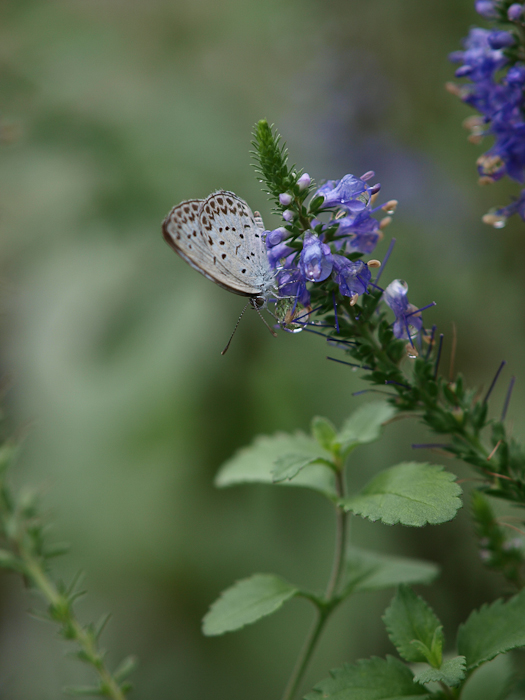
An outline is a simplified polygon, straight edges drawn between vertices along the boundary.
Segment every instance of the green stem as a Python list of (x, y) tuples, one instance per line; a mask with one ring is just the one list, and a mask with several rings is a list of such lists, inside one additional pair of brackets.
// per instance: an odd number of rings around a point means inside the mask
[(26, 551), (20, 547), (19, 554), (25, 565), (27, 574), (33, 584), (41, 593), (54, 610), (60, 610), (60, 624), (67, 629), (69, 638), (77, 642), (85, 655), (85, 659), (94, 667), (102, 683), (102, 688), (105, 696), (111, 700), (126, 700), (124, 693), (105, 665), (102, 653), (98, 650), (94, 636), (85, 630), (75, 617), (67, 600), (58, 590), (54, 583), (46, 574), (39, 561)]
[[(324, 598), (323, 605), (316, 604), (316, 616), (306, 639), (291, 676), (285, 689), (282, 700), (292, 700), (305, 674), (318, 641), (328, 619), (335, 608), (340, 601), (336, 594), (337, 588), (344, 566), (344, 557), (346, 546), (347, 520), (347, 514), (341, 507), (336, 508), (336, 541), (332, 569)], [(338, 497), (343, 498), (345, 494), (344, 473), (342, 468), (340, 467), (336, 473), (336, 488)]]

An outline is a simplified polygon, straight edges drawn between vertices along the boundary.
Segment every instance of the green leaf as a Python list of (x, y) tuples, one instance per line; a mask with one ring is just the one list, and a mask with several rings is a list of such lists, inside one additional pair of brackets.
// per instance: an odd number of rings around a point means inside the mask
[(9, 569), (16, 572), (21, 573), (26, 573), (26, 568), (24, 562), (13, 554), (7, 550), (0, 549), (0, 568)]
[(135, 656), (128, 656), (121, 662), (117, 668), (113, 673), (114, 679), (119, 683), (124, 680), (136, 669), (138, 661)]
[(525, 588), (519, 594), (507, 601), (498, 600), (489, 606), (485, 605), (479, 610), (473, 611), (467, 621), (459, 628), (457, 641), (458, 653), (464, 655), (467, 661), (467, 668), (470, 670), (495, 657), (512, 649), (525, 646)]
[(273, 483), (279, 483), (286, 480), (290, 481), (305, 467), (319, 461), (319, 460), (307, 455), (295, 454), (288, 454), (280, 457), (275, 461), (275, 467), (272, 473), (273, 478), (272, 479)]
[(464, 656), (458, 656), (444, 661), (439, 669), (430, 667), (426, 668), (415, 675), (414, 681), (423, 684), (433, 682), (442, 682), (449, 686), (453, 687), (457, 685), (465, 678), (466, 672), (466, 661)]
[(362, 660), (353, 665), (346, 664), (342, 667), (330, 671), (330, 677), (322, 681), (314, 687), (313, 691), (306, 695), (304, 700), (411, 700), (412, 698), (425, 699), (430, 697), (425, 688), (419, 684), (414, 683), (412, 672), (406, 665), (393, 657), (387, 656), (386, 660), (374, 657), (369, 660)]
[(354, 547), (349, 547), (345, 558), (346, 562), (344, 588), (348, 587), (352, 592), (378, 590), (397, 586), (402, 583), (409, 584), (429, 584), (436, 578), (439, 572), (439, 567), (435, 564), (421, 560), (381, 554)]
[(208, 636), (219, 635), (229, 631), (234, 631), (254, 622), (261, 618), (274, 612), (281, 607), (284, 602), (293, 597), (299, 592), (297, 588), (277, 576), (269, 574), (256, 574), (251, 577), (240, 581), (225, 591), (221, 595), (213, 604), (203, 620), (203, 633)]
[[(411, 662), (432, 661), (428, 657), (432, 651), (439, 652), (440, 657), (443, 641), (443, 637), (441, 623), (427, 603), (407, 586), (401, 584), (392, 602), (383, 617), (389, 637), (401, 656), (407, 661)], [(432, 665), (437, 666), (441, 665), (441, 658), (434, 657)], [(413, 641), (422, 643), (414, 645)]]
[(337, 432), (333, 424), (328, 419), (318, 416), (312, 419), (311, 430), (313, 436), (321, 447), (329, 451), (331, 451), (332, 444), (337, 436)]
[(350, 416), (343, 425), (341, 430), (336, 437), (336, 441), (339, 445), (342, 453), (347, 454), (358, 445), (368, 443), (376, 440), (380, 437), (382, 425), (394, 416), (396, 412), (395, 407), (384, 401), (377, 401), (375, 402), (370, 402), (361, 406), (355, 411)]
[[(241, 449), (229, 460), (223, 465), (215, 479), (215, 483), (219, 488), (244, 483), (263, 483), (272, 484), (274, 479), (274, 470), (278, 459), (287, 454), (300, 454), (312, 460), (330, 460), (331, 456), (327, 451), (320, 447), (316, 440), (302, 433), (297, 433), (292, 435), (281, 433), (271, 436), (263, 436), (256, 438), (251, 446)], [(335, 476), (332, 470), (326, 465), (316, 463), (305, 466), (292, 481), (284, 481), (283, 485), (301, 486), (317, 490), (332, 499), (336, 499)]]
[(340, 504), (344, 509), (374, 521), (379, 520), (388, 525), (399, 523), (404, 525), (420, 527), (428, 523), (439, 524), (452, 519), (461, 505), (461, 501), (458, 497), (462, 490), (454, 481), (456, 477), (449, 472), (443, 470), (443, 466), (411, 462), (397, 465), (381, 472), (358, 495), (341, 500)]

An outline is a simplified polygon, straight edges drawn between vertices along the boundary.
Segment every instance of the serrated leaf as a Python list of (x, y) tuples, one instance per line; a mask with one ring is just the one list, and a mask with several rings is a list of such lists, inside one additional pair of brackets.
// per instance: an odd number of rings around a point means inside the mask
[(203, 633), (208, 636), (220, 635), (226, 632), (236, 630), (274, 612), (281, 607), (284, 602), (293, 597), (299, 592), (297, 588), (277, 576), (270, 574), (256, 574), (251, 577), (240, 581), (225, 591), (221, 595), (213, 604), (203, 620)]
[(332, 444), (336, 437), (337, 432), (333, 424), (328, 419), (318, 416), (312, 419), (311, 430), (313, 436), (321, 447), (329, 451), (331, 450)]
[(272, 479), (273, 483), (279, 483), (287, 480), (289, 481), (296, 477), (303, 468), (318, 461), (318, 460), (307, 455), (297, 454), (288, 454), (280, 457), (276, 460), (274, 468), (272, 472)]
[(353, 665), (346, 664), (342, 667), (330, 671), (330, 677), (322, 681), (314, 687), (313, 691), (306, 695), (304, 700), (411, 700), (412, 698), (425, 699), (430, 697), (425, 688), (419, 684), (414, 683), (412, 671), (403, 663), (391, 656), (387, 656), (386, 660), (374, 657), (369, 660), (362, 660)]
[(481, 609), (473, 611), (467, 621), (459, 627), (457, 644), (459, 653), (466, 657), (468, 670), (472, 670), (481, 664), (494, 658), (498, 655), (513, 649), (525, 646), (525, 588), (520, 593), (506, 602), (500, 599), (489, 606), (485, 605)]
[(376, 440), (380, 437), (382, 425), (395, 415), (396, 411), (395, 407), (384, 401), (374, 401), (361, 406), (349, 416), (343, 425), (335, 440), (340, 445), (341, 453), (346, 454), (359, 444), (365, 444)]
[(379, 520), (388, 525), (399, 523), (404, 525), (420, 527), (426, 524), (439, 524), (452, 519), (462, 504), (458, 497), (462, 490), (454, 481), (456, 477), (441, 466), (424, 463), (410, 462), (400, 464), (385, 470), (379, 474), (357, 495), (340, 501), (340, 505), (346, 510), (374, 521)]
[(439, 567), (435, 564), (421, 560), (376, 553), (355, 547), (349, 547), (346, 553), (345, 562), (344, 588), (349, 588), (352, 592), (378, 590), (397, 586), (401, 584), (429, 584), (439, 575)]
[(423, 684), (433, 682), (442, 682), (449, 686), (453, 687), (457, 685), (465, 678), (466, 672), (466, 661), (464, 656), (458, 656), (444, 661), (439, 669), (430, 667), (426, 668), (415, 675), (414, 681)]
[[(408, 662), (425, 662), (429, 660), (419, 645), (412, 644), (414, 640), (422, 643), (430, 652), (435, 645), (436, 631), (441, 629), (441, 623), (430, 607), (422, 598), (418, 596), (407, 586), (401, 585), (383, 617), (389, 638), (397, 649), (400, 655)], [(443, 640), (441, 631), (441, 649)]]
[[(273, 472), (276, 462), (282, 455), (295, 453), (309, 456), (313, 459), (321, 459), (330, 460), (331, 455), (318, 444), (315, 439), (302, 433), (291, 435), (281, 433), (271, 436), (263, 436), (256, 438), (251, 446), (241, 449), (229, 460), (222, 467), (216, 477), (215, 483), (219, 488), (244, 483), (273, 483)], [(317, 490), (332, 499), (336, 498), (335, 476), (332, 470), (326, 465), (315, 463), (304, 467), (298, 475), (291, 481), (286, 481), (281, 485), (301, 486)]]

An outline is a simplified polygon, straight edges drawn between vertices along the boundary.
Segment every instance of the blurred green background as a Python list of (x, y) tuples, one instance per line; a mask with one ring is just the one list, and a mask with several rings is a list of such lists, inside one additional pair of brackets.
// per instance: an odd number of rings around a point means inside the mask
[[(305, 601), (293, 601), (276, 615), (238, 633), (208, 640), (200, 635), (200, 619), (221, 590), (254, 571), (275, 572), (306, 587), (324, 587), (332, 554), (333, 513), (317, 493), (258, 486), (216, 491), (211, 482), (221, 462), (258, 433), (307, 428), (311, 416), (323, 413), (337, 423), (368, 396), (351, 397), (365, 385), (351, 369), (328, 362), (322, 340), (306, 333), (272, 338), (255, 314), (247, 313), (226, 357), (219, 355), (244, 303), (188, 268), (162, 241), (159, 224), (173, 205), (186, 198), (203, 197), (218, 188), (233, 190), (262, 212), (268, 227), (276, 227), (249, 163), (250, 131), (256, 119), (277, 123), (297, 164), (319, 180), (375, 169), (384, 197), (401, 200), (397, 215), (376, 255), (381, 258), (392, 235), (399, 240), (383, 281), (408, 279), (412, 303), (439, 302), (425, 317), (448, 335), (443, 367), (448, 367), (452, 321), (458, 326), (458, 365), (472, 384), (488, 384), (502, 358), (510, 363), (492, 401), (499, 412), (510, 373), (519, 373), (523, 362), (525, 237), (519, 220), (499, 232), (479, 222), (490, 206), (505, 203), (515, 188), (502, 183), (485, 190), (476, 185), (475, 159), (483, 149), (467, 143), (460, 121), (472, 112), (442, 87), (454, 74), (446, 56), (478, 19), (471, 0), (287, 0), (127, 0), (4, 0), (0, 6), (0, 111), (3, 141), (0, 154), (1, 370), (14, 378), (5, 404), (13, 430), (27, 433), (25, 450), (14, 483), (41, 487), (54, 525), (52, 537), (72, 543), (72, 553), (55, 564), (57, 572), (67, 580), (81, 567), (90, 594), (77, 608), (85, 622), (111, 610), (114, 618), (103, 638), (113, 662), (132, 652), (141, 658), (132, 698), (164, 700), (260, 700), (279, 697), (310, 622), (311, 612)], [(452, 524), (413, 530), (354, 521), (353, 542), (382, 551), (426, 558), (443, 564), (443, 577), (424, 593), (444, 621), (447, 638), (473, 607), (502, 593), (502, 581), (481, 569), (466, 508)], [(11, 700), (59, 699), (62, 686), (91, 681), (90, 671), (63, 655), (65, 644), (56, 638), (55, 629), (30, 618), (25, 611), (35, 605), (17, 578), (4, 574), (0, 580), (0, 698)], [(345, 605), (321, 642), (305, 687), (323, 678), (331, 667), (372, 654), (394, 653), (379, 619), (392, 593), (359, 597)], [(354, 452), (349, 481), (357, 488), (381, 468), (415, 456), (409, 445), (429, 437), (413, 420), (389, 426), (382, 441)], [(519, 376), (509, 415), (515, 435), (523, 437), (524, 382)], [(468, 467), (446, 462), (462, 479), (473, 476)], [(439, 462), (439, 456), (421, 451), (415, 457)]]

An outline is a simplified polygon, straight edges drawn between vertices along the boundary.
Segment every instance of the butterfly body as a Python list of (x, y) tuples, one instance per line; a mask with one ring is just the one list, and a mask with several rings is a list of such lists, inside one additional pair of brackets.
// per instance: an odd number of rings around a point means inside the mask
[(218, 191), (203, 199), (187, 200), (174, 207), (163, 222), (163, 235), (168, 244), (188, 263), (206, 277), (228, 291), (248, 297), (259, 306), (266, 300), (275, 284), (275, 274), (268, 261), (262, 219), (252, 212), (246, 202), (229, 191)]

